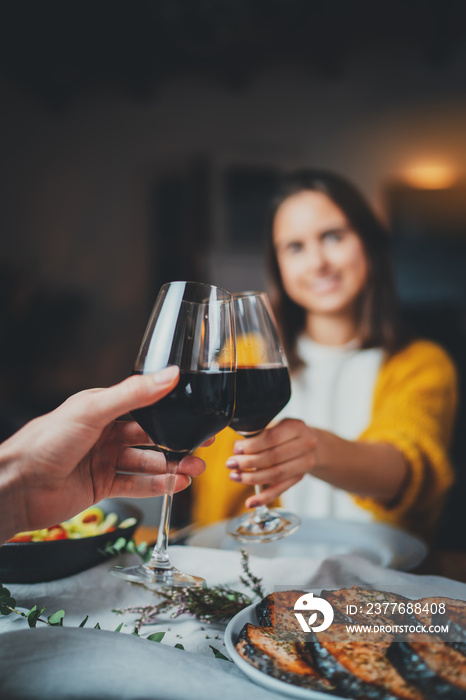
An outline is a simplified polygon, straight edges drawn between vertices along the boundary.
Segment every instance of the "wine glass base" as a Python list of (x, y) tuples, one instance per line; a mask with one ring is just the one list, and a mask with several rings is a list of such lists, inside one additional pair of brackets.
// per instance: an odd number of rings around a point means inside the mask
[(182, 588), (189, 587), (203, 587), (207, 584), (203, 578), (198, 577), (184, 573), (172, 566), (167, 568), (159, 567), (155, 567), (148, 564), (135, 565), (137, 566), (125, 567), (113, 566), (110, 570), (111, 574), (126, 581), (142, 585), (150, 590), (167, 587), (173, 588), (176, 587)]
[(288, 536), (294, 533), (299, 527), (301, 523), (300, 519), (294, 514), (280, 509), (268, 510), (268, 514), (265, 518), (256, 516), (255, 510), (248, 514), (242, 515), (229, 521), (227, 528), (227, 534), (244, 543), (261, 543), (274, 541)]

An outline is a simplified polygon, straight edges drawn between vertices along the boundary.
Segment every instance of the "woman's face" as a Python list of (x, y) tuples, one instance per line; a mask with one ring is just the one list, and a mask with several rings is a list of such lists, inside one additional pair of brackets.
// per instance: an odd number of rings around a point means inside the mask
[(312, 191), (303, 191), (286, 199), (279, 207), (275, 217), (273, 229), (273, 240), (284, 289), (290, 298), (309, 313), (328, 315), (349, 315), (355, 317), (356, 302), (368, 280), (368, 262), (361, 239), (352, 228), (341, 209), (325, 194)]

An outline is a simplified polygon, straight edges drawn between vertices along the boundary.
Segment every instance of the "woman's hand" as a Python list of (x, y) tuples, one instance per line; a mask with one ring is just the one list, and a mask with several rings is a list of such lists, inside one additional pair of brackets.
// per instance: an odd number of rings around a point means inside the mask
[(235, 481), (252, 485), (269, 485), (261, 491), (260, 496), (252, 496), (246, 500), (246, 506), (251, 508), (271, 502), (313, 470), (317, 463), (318, 434), (315, 429), (296, 419), (284, 419), (272, 427), (263, 431), (257, 436), (238, 441), (235, 445), (234, 456), (227, 460), (226, 465), (231, 471), (230, 478)]
[[(161, 495), (164, 491), (166, 462), (162, 453), (152, 450), (133, 448), (137, 445), (152, 445), (146, 434), (135, 421), (115, 421), (118, 417), (134, 409), (149, 405), (161, 399), (175, 387), (179, 378), (179, 368), (171, 367), (151, 375), (135, 375), (110, 388), (86, 390), (72, 396), (54, 411), (31, 421), (0, 446), (0, 542), (21, 531), (46, 527), (66, 519), (107, 497), (149, 497)], [(187, 488), (193, 476), (201, 475), (206, 465), (199, 457), (188, 456), (181, 461), (175, 481), (175, 492)]]
[(307, 473), (348, 492), (377, 499), (384, 504), (395, 503), (409, 476), (408, 465), (402, 453), (393, 445), (386, 443), (374, 443), (345, 440), (328, 431), (312, 427), (297, 419), (285, 419), (256, 436), (236, 442), (233, 456), (225, 464), (232, 470), (229, 478), (240, 483), (254, 485), (267, 485), (259, 495), (254, 495), (246, 500), (246, 506), (250, 508), (269, 503), (303, 478)]

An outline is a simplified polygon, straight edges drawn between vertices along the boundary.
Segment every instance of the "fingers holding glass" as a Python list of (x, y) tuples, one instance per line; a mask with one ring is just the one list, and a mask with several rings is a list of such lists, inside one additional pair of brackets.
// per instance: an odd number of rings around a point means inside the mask
[[(124, 447), (120, 449), (116, 462), (116, 469), (117, 473), (127, 473), (137, 475), (165, 475), (167, 470), (167, 465), (165, 456), (160, 452), (153, 449), (140, 449), (132, 447)], [(180, 461), (177, 471), (177, 473), (192, 477), (196, 477), (203, 473), (205, 469), (205, 462), (196, 456), (188, 455)]]
[[(117, 473), (113, 483), (111, 495), (112, 498), (144, 498), (161, 496), (165, 493), (166, 479), (166, 474), (145, 475), (122, 473)], [(177, 493), (185, 489), (190, 485), (192, 480), (190, 476), (182, 474), (177, 474), (174, 480), (173, 489), (173, 493)]]

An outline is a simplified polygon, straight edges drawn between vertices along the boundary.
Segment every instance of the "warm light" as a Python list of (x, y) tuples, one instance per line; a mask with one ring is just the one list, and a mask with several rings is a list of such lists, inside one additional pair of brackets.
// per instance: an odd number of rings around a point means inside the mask
[(424, 189), (445, 189), (452, 186), (455, 182), (457, 178), (457, 174), (454, 168), (449, 164), (437, 162), (422, 162), (406, 168), (404, 175), (405, 181), (413, 187)]

